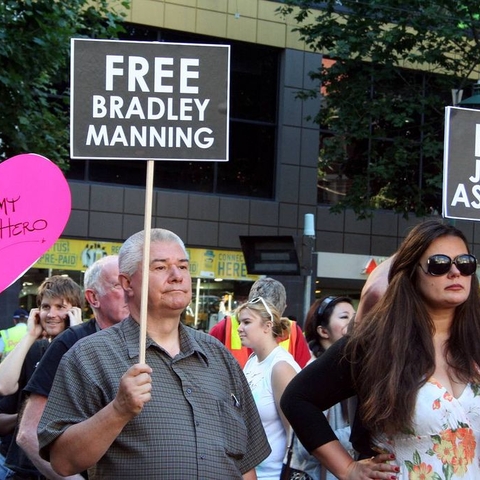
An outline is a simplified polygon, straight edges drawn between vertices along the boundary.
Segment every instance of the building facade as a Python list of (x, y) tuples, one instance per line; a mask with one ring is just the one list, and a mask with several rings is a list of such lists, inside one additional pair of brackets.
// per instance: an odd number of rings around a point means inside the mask
[[(410, 228), (422, 219), (406, 219), (387, 211), (379, 211), (370, 219), (358, 220), (352, 211), (330, 214), (329, 206), (317, 204), (317, 176), (319, 128), (311, 119), (320, 107), (320, 99), (300, 100), (297, 92), (321, 88), (310, 80), (309, 72), (318, 69), (322, 60), (321, 55), (308, 50), (293, 31), (293, 20), (283, 18), (276, 12), (281, 3), (265, 0), (132, 0), (126, 19), (129, 25), (128, 38), (138, 40), (228, 43), (232, 45), (231, 137), (231, 165), (195, 164), (191, 162), (157, 162), (151, 226), (171, 229), (184, 240), (188, 248), (202, 252), (241, 253), (240, 236), (290, 236), (295, 240), (302, 264), (309, 263), (307, 256), (312, 255), (312, 288), (307, 290), (308, 271), (304, 268), (301, 275), (272, 275), (286, 284), (288, 296), (287, 313), (302, 321), (306, 302), (328, 293), (348, 294), (357, 299), (371, 267), (393, 253)], [(145, 161), (72, 161), (72, 169), (67, 175), (72, 195), (72, 213), (60, 241), (79, 241), (87, 244), (119, 244), (130, 235), (144, 228), (145, 194)], [(255, 277), (235, 274), (225, 275), (216, 284), (212, 275), (193, 274), (198, 304), (202, 296), (220, 299), (222, 293), (229, 292), (232, 298), (242, 300)], [(43, 259), (30, 272), (33, 281), (21, 280), (13, 287), (28, 294), (28, 282), (34, 285), (45, 274), (69, 272), (68, 264), (64, 269)], [(468, 221), (457, 221), (457, 226), (464, 231), (476, 250), (480, 249), (480, 226)], [(315, 219), (315, 237), (311, 250), (305, 248), (303, 234), (305, 214), (313, 214)], [(12, 295), (5, 291), (2, 302), (11, 302)], [(248, 91), (241, 86), (251, 84)], [(75, 279), (82, 281), (81, 272)]]

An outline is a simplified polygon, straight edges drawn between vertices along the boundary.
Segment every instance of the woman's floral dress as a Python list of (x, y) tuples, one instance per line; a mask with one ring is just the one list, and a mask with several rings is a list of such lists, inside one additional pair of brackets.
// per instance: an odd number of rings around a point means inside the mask
[(418, 392), (413, 431), (388, 437), (384, 435), (377, 437), (373, 443), (382, 451), (394, 453), (396, 457), (395, 463), (399, 465), (400, 471), (396, 478), (404, 480), (480, 480), (480, 385), (469, 384), (458, 398), (453, 397), (444, 387), (432, 378)]

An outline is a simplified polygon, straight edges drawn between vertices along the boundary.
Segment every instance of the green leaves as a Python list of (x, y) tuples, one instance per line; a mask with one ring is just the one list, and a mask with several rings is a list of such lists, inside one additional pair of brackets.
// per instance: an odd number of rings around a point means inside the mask
[(438, 211), (441, 207), (444, 108), (452, 102), (451, 90), (464, 88), (480, 76), (480, 71), (471, 77), (480, 64), (480, 27), (478, 2), (468, 0), (460, 5), (452, 0), (426, 1), (367, 0), (360, 2), (352, 0), (327, 0), (324, 4), (316, 3), (317, 11), (309, 10), (310, 1), (298, 0), (283, 8), (285, 12), (294, 3), (298, 30), (307, 44), (333, 61), (310, 75), (321, 83), (324, 93), (321, 110), (315, 118), (328, 140), (321, 140), (322, 147), (319, 153), (319, 170), (324, 181), (333, 175), (348, 180), (350, 188), (333, 210), (352, 208), (359, 217), (371, 216), (373, 209), (381, 208), (391, 209), (406, 216), (413, 214), (420, 216)]
[(0, 4), (0, 108), (0, 160), (25, 152), (34, 152), (45, 156), (64, 168), (68, 168), (69, 120), (68, 102), (70, 47), (70, 38), (75, 37), (116, 38), (122, 27), (123, 16), (115, 11), (123, 11), (129, 3), (98, 0), (93, 4), (86, 0), (53, 1), (49, 0), (3, 0)]

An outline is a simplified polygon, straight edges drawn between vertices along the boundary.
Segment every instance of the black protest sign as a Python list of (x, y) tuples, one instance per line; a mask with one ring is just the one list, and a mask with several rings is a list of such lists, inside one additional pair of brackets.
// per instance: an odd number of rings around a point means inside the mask
[(79, 159), (179, 160), (228, 161), (229, 74), (230, 60), (230, 47), (225, 45), (182, 44), (158, 42), (139, 42), (83, 39), (72, 39), (71, 79), (71, 157)]
[(469, 109), (453, 107), (446, 107), (444, 152), (443, 204), (443, 217), (457, 219), (480, 220), (480, 111)]

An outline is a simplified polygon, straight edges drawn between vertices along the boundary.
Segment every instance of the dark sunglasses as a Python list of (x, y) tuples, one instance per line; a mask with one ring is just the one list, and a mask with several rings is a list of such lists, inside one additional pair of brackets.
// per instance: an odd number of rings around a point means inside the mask
[(465, 254), (459, 255), (452, 260), (449, 256), (442, 254), (431, 255), (427, 260), (427, 268), (426, 272), (420, 263), (419, 265), (424, 273), (434, 276), (440, 276), (445, 275), (450, 271), (452, 264), (454, 264), (462, 276), (471, 276), (476, 272), (477, 266), (477, 261), (476, 257), (470, 254)]

